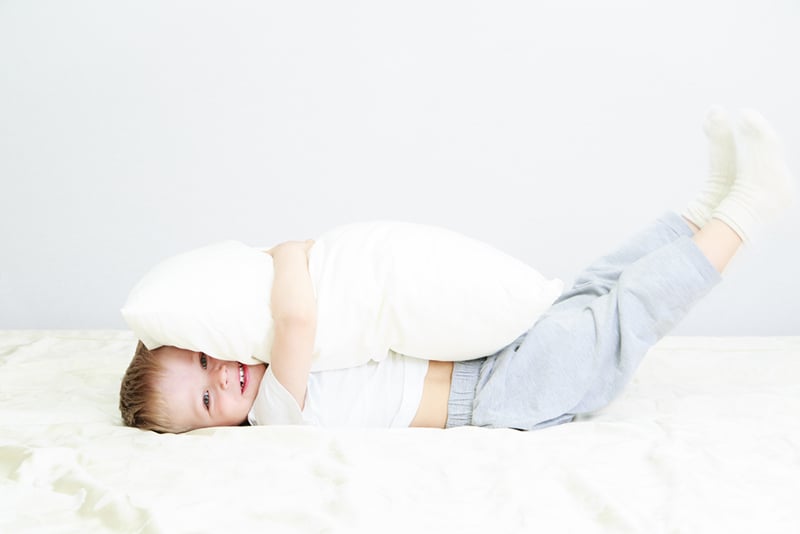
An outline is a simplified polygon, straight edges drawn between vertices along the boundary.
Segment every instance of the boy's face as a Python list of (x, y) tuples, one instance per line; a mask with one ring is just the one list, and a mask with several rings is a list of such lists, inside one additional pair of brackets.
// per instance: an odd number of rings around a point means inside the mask
[(219, 360), (204, 354), (174, 347), (166, 346), (153, 351), (161, 361), (165, 374), (155, 385), (166, 401), (169, 419), (176, 427), (193, 429), (214, 426), (236, 426), (244, 422), (253, 404), (266, 369), (265, 365), (246, 365), (233, 361)]

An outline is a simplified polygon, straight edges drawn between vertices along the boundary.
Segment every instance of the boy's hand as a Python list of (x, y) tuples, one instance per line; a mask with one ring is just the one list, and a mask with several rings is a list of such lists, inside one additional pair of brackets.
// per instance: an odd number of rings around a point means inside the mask
[(280, 254), (293, 250), (303, 250), (307, 257), (314, 242), (314, 240), (309, 240), (302, 241), (288, 241), (277, 245), (266, 251), (266, 253), (271, 255), (274, 259), (275, 254)]
[(274, 276), (271, 297), (271, 309), (274, 326), (274, 337), (270, 359), (272, 371), (275, 377), (281, 384), (296, 400), (301, 410), (303, 409), (316, 332), (316, 301), (308, 269), (308, 254), (314, 242), (310, 240), (284, 242), (267, 251), (273, 258)]

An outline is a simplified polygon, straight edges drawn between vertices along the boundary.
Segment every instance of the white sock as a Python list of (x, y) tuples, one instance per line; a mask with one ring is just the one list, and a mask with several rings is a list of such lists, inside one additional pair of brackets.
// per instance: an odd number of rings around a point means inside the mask
[(710, 220), (713, 212), (722, 200), (728, 194), (736, 176), (736, 149), (734, 139), (733, 130), (726, 112), (722, 108), (714, 107), (707, 112), (703, 127), (709, 143), (709, 175), (702, 189), (697, 197), (689, 203), (682, 215), (697, 226), (702, 227)]
[(789, 206), (794, 199), (796, 186), (784, 159), (780, 139), (763, 116), (752, 110), (743, 110), (738, 126), (740, 140), (737, 161), (737, 175), (730, 192), (722, 201), (712, 216), (721, 220), (729, 226), (745, 241), (751, 241), (759, 227), (771, 221)]

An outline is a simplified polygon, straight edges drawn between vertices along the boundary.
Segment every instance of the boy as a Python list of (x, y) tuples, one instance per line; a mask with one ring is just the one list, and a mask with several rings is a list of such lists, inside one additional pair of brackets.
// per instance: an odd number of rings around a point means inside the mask
[(710, 144), (711, 172), (702, 192), (680, 216), (669, 213), (615, 252), (593, 263), (531, 328), (510, 345), (491, 356), (464, 362), (433, 362), (392, 354), (383, 360), (348, 369), (310, 373), (316, 323), (314, 295), (308, 271), (309, 242), (288, 242), (271, 249), (275, 275), (270, 304), (275, 326), (270, 365), (249, 366), (174, 347), (162, 347), (150, 352), (140, 343), (122, 384), (120, 407), (125, 424), (165, 432), (180, 432), (208, 426), (250, 424), (312, 424), (326, 426), (422, 426), (442, 428), (465, 425), (527, 429), (536, 429), (572, 420), (575, 415), (595, 411), (609, 403), (629, 380), (644, 354), (684, 316), (690, 307), (719, 281), (719, 275), (744, 241), (752, 238), (754, 230), (790, 205), (795, 188), (781, 154), (780, 141), (762, 116), (753, 111), (743, 111), (740, 124), (741, 150), (736, 149), (733, 133), (724, 112), (711, 110), (704, 126)]

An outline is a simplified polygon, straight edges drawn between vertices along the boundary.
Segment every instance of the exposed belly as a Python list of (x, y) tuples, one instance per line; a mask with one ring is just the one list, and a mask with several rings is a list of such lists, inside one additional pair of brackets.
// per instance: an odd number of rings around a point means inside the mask
[(453, 362), (430, 361), (424, 382), (423, 393), (418, 410), (410, 426), (415, 427), (425, 427), (444, 428), (447, 420), (447, 406), (449, 397), (453, 366)]

